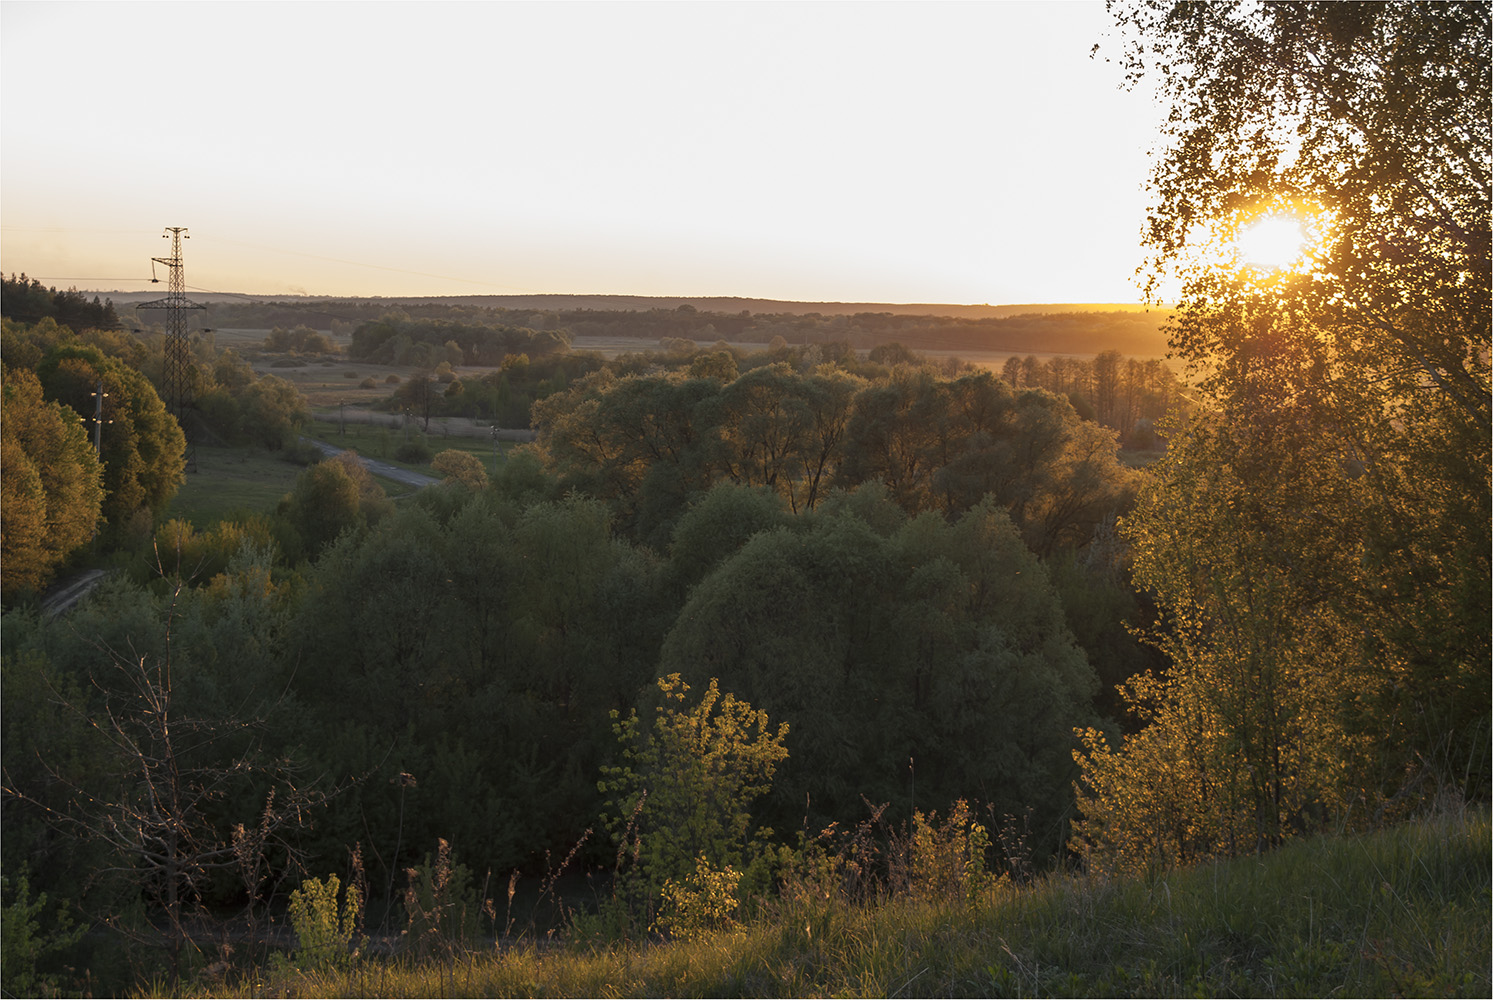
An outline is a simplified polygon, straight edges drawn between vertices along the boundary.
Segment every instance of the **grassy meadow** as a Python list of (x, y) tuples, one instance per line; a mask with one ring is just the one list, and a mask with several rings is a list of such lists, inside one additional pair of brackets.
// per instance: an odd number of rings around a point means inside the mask
[(170, 506), (168, 516), (188, 521), (199, 530), (206, 530), (219, 521), (243, 514), (262, 514), (272, 511), (284, 495), (292, 490), (303, 467), (287, 461), (277, 453), (246, 447), (234, 448), (196, 445), (196, 471), (186, 475)]
[[(430, 465), (396, 461), (394, 451), (406, 432), (386, 426), (352, 421), (339, 422), (335, 413), (319, 415), (302, 430), (305, 435), (412, 471), (430, 473)], [(432, 419), (429, 432), (424, 437), (433, 455), (448, 450), (466, 451), (476, 456), (491, 474), (494, 462), (494, 448), (488, 428), (475, 428), (476, 434), (460, 432), (445, 421)], [(499, 441), (498, 446), (498, 462), (517, 444), (512, 441)], [(418, 423), (411, 426), (410, 433), (418, 432)]]
[(207, 995), (228, 997), (449, 996), (1486, 996), (1490, 995), (1490, 825), (1488, 812), (1458, 810), (1370, 834), (1307, 838), (1272, 853), (1135, 878), (1105, 878), (1060, 872), (1021, 888), (1005, 883), (966, 898), (896, 898), (874, 906), (854, 906), (821, 891), (762, 903), (755, 915), (733, 929), (693, 940), (592, 943), (580, 935), (465, 945), (437, 941), (424, 959), (356, 957), (345, 969), (263, 970), (206, 988)]

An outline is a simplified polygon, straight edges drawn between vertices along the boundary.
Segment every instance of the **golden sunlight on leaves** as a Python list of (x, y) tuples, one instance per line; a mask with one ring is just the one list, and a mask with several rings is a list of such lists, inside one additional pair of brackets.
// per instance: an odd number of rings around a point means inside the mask
[(1175, 256), (1173, 278), (1185, 282), (1240, 281), (1260, 291), (1300, 277), (1320, 275), (1327, 263), (1326, 256), (1336, 222), (1335, 214), (1311, 202), (1282, 197), (1230, 213), (1197, 226), (1189, 236), (1186, 247)]

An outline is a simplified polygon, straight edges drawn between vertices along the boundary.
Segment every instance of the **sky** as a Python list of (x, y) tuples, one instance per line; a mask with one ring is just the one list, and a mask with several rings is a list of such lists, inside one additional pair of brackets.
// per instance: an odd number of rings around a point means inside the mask
[(561, 293), (750, 297), (825, 302), (954, 303), (1136, 302), (1148, 156), (1161, 112), (1145, 93), (1123, 90), (1117, 39), (1101, 2), (893, 3), (96, 3), (0, 2), (0, 269), (86, 290), (150, 290), (151, 258), (169, 256), (164, 227), (186, 226), (185, 280), (189, 289), (267, 294), (422, 295)]

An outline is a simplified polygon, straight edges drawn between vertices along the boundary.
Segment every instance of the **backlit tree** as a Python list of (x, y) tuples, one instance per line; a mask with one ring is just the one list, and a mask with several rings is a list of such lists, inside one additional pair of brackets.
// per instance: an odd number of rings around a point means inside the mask
[[(1177, 664), (1166, 685), (1149, 690), (1158, 721), (1190, 704), (1239, 704), (1243, 715), (1224, 727), (1195, 722), (1172, 730), (1208, 744), (1234, 788), (1258, 779), (1248, 753), (1232, 753), (1272, 711), (1265, 671), (1284, 670), (1321, 695), (1275, 747), (1317, 738), (1306, 763), (1280, 780), (1327, 780), (1326, 768), (1348, 769), (1315, 789), (1289, 816), (1278, 812), (1264, 844), (1348, 808), (1327, 786), (1354, 788), (1371, 815), (1447, 782), (1470, 794), (1487, 794), (1488, 738), (1490, 195), (1490, 7), (1481, 3), (1286, 3), (1230, 5), (1148, 2), (1111, 5), (1130, 37), (1125, 59), (1132, 78), (1156, 73), (1169, 110), (1152, 176), (1153, 207), (1145, 232), (1151, 294), (1181, 294), (1171, 346), (1188, 363), (1210, 416), (1173, 438), (1173, 451), (1126, 527), (1141, 554), (1136, 578), (1157, 592), (1175, 626), (1166, 640)], [(1090, 848), (1116, 847), (1130, 837), (1112, 824), (1149, 822), (1124, 805), (1137, 786), (1115, 781), (1108, 749), (1092, 744), (1086, 776), (1090, 800)], [(1271, 214), (1295, 217), (1311, 236), (1301, 262), (1282, 270), (1242, 265), (1232, 248), (1240, 230)], [(1178, 822), (1195, 822), (1217, 803), (1202, 793), (1177, 796)], [(1327, 733), (1371, 739), (1379, 754), (1366, 762)], [(1249, 811), (1263, 816), (1274, 792), (1264, 786), (1250, 792)], [(1160, 733), (1120, 750), (1136, 764)], [(1198, 491), (1200, 462), (1218, 466), (1204, 477), (1225, 488)], [(1224, 659), (1243, 667), (1231, 680), (1219, 671)]]

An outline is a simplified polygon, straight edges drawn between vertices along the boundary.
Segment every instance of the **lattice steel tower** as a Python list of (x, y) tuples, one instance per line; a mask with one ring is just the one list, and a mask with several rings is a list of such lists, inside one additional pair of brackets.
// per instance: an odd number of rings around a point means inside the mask
[(167, 313), (167, 333), (164, 349), (164, 375), (165, 403), (180, 425), (186, 438), (186, 466), (189, 471), (195, 471), (194, 435), (187, 414), (192, 402), (192, 366), (185, 311), (189, 309), (205, 309), (203, 305), (190, 302), (186, 299), (181, 243), (187, 236), (185, 227), (167, 227), (162, 237), (172, 239), (171, 258), (152, 258), (153, 262), (165, 265), (168, 270), (168, 295), (164, 298), (139, 304), (136, 309), (165, 309)]

